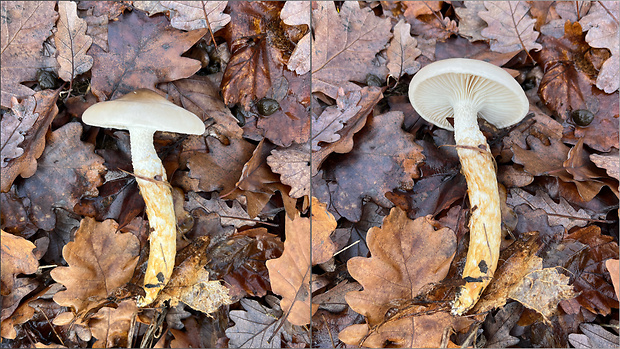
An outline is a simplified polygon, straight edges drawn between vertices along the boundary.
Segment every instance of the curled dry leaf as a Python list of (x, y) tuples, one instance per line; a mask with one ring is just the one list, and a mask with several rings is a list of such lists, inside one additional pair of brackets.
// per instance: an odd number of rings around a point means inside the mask
[(308, 146), (298, 145), (281, 150), (273, 149), (271, 153), (267, 158), (267, 162), (273, 172), (280, 174), (281, 182), (291, 187), (288, 195), (293, 198), (299, 198), (310, 194), (310, 163), (311, 157)]
[(479, 16), (488, 23), (488, 27), (481, 31), (481, 35), (486, 38), (491, 39), (491, 43), (490, 50), (498, 52), (505, 53), (523, 50), (529, 51), (542, 49), (542, 44), (536, 43), (539, 33), (534, 30), (535, 19), (531, 18), (529, 14), (530, 5), (524, 1), (485, 1), (484, 4), (487, 10), (478, 12)]
[(106, 170), (103, 164), (104, 160), (93, 152), (94, 145), (80, 141), (82, 127), (80, 123), (69, 123), (51, 133), (48, 143), (39, 161), (39, 168), (33, 176), (25, 180), (18, 190), (19, 196), (30, 198), (31, 204), (29, 215), (32, 221), (41, 229), (50, 231), (55, 228), (56, 221), (53, 209), (60, 207), (71, 212), (82, 196), (98, 196), (97, 187), (101, 185), (103, 181), (100, 175)]
[(611, 177), (615, 178), (616, 180), (620, 180), (620, 162), (617, 149), (616, 151), (609, 154), (602, 155), (596, 154), (592, 154), (589, 156), (591, 161), (597, 166), (606, 170), (607, 174)]
[(137, 316), (138, 310), (137, 303), (133, 300), (125, 300), (119, 303), (117, 308), (103, 307), (95, 314), (91, 318), (89, 322), (90, 329), (93, 337), (97, 339), (92, 346), (100, 348), (121, 347), (130, 347), (133, 345), (128, 340), (133, 340), (129, 336), (133, 318)]
[(87, 25), (86, 21), (78, 17), (77, 12), (77, 4), (73, 2), (58, 2), (59, 20), (57, 25), (58, 30), (54, 35), (58, 56), (56, 58), (60, 66), (58, 76), (65, 81), (72, 82), (76, 76), (84, 73), (91, 69), (93, 62), (93, 58), (85, 54), (91, 46), (93, 40), (90, 36), (86, 35)]
[(456, 238), (453, 232), (447, 228), (435, 229), (436, 223), (428, 216), (410, 220), (400, 208), (393, 208), (390, 213), (384, 220), (381, 228), (375, 227), (370, 229), (367, 236), (367, 242), (371, 254), (370, 258), (356, 257), (349, 260), (347, 266), (350, 273), (365, 289), (348, 293), (345, 298), (352, 309), (366, 317), (367, 324), (351, 326), (339, 333), (339, 339), (350, 345), (359, 345), (373, 347), (382, 347), (389, 342), (394, 342), (403, 347), (439, 347), (444, 327), (449, 326), (460, 327), (458, 319), (445, 312), (438, 312), (431, 315), (412, 315), (384, 322), (388, 312), (396, 301), (405, 301), (414, 299), (425, 285), (441, 281), (447, 274), (456, 250)]
[(20, 83), (26, 81), (37, 81), (37, 71), (54, 69), (57, 65), (55, 58), (44, 56), (42, 48), (43, 42), (51, 35), (51, 31), (59, 14), (54, 9), (57, 3), (46, 1), (29, 1), (25, 2), (10, 2), (2, 3), (1, 33), (1, 50), (0, 59), (3, 63), (0, 68), (1, 84), (1, 106), (11, 108), (11, 98), (15, 97), (19, 99), (35, 94), (33, 90)]
[(6, 232), (2, 229), (1, 234), (1, 244), (0, 257), (2, 266), (0, 275), (2, 283), (0, 292), (3, 297), (9, 295), (12, 291), (18, 274), (31, 274), (36, 272), (39, 265), (38, 260), (33, 253), (35, 246), (33, 243), (21, 237)]
[(419, 177), (418, 166), (424, 158), (422, 147), (414, 142), (414, 136), (401, 129), (404, 117), (403, 112), (389, 112), (373, 117), (369, 122), (366, 129), (359, 133), (357, 140), (358, 146), (349, 153), (336, 161), (334, 166), (326, 170), (326, 178), (333, 178), (336, 182), (331, 204), (338, 213), (349, 220), (355, 222), (359, 221), (362, 211), (362, 203), (365, 198), (370, 198), (378, 204), (384, 207), (392, 207), (393, 203), (385, 197), (385, 193), (397, 188), (413, 188), (413, 178)]
[(394, 35), (387, 50), (388, 61), (387, 66), (390, 75), (397, 80), (405, 74), (412, 75), (420, 69), (420, 63), (415, 60), (422, 53), (417, 47), (417, 40), (410, 35), (410, 25), (401, 19), (394, 27)]
[(619, 73), (620, 67), (619, 61), (620, 53), (620, 40), (617, 34), (619, 29), (620, 5), (617, 1), (603, 1), (599, 2), (594, 2), (587, 15), (580, 19), (579, 21), (584, 31), (588, 31), (585, 38), (586, 42), (592, 47), (599, 48), (606, 48), (610, 50), (611, 56), (603, 64), (598, 74), (596, 82), (596, 86), (607, 93), (612, 93), (618, 90), (620, 83), (620, 77)]
[(230, 15), (223, 13), (228, 1), (160, 1), (161, 6), (170, 10), (170, 24), (175, 28), (188, 31), (206, 28), (210, 28), (211, 32), (216, 32), (230, 22)]
[(207, 30), (197, 30), (189, 32), (182, 32), (169, 26), (166, 17), (148, 17), (140, 11), (135, 11), (122, 15), (118, 21), (108, 24), (108, 42), (109, 48), (107, 52), (98, 46), (94, 44), (88, 52), (94, 59), (92, 71), (92, 91), (99, 100), (113, 99), (139, 88), (147, 88), (154, 90), (157, 83), (176, 80), (189, 77), (199, 70), (201, 66), (199, 61), (180, 56), (205, 34)]
[(100, 223), (89, 217), (82, 219), (79, 229), (76, 231), (74, 241), (68, 243), (63, 249), (63, 256), (69, 267), (55, 267), (50, 274), (55, 281), (64, 285), (67, 290), (56, 293), (53, 298), (56, 303), (70, 308), (74, 314), (80, 317), (86, 316), (88, 311), (105, 302), (107, 297), (115, 290), (130, 281), (138, 261), (139, 251), (139, 240), (130, 233), (119, 233), (117, 224), (110, 219)]
[(330, 237), (331, 233), (336, 229), (337, 223), (334, 217), (327, 209), (327, 205), (321, 202), (317, 198), (312, 197), (311, 211), (312, 227), (312, 264), (316, 265), (324, 263), (331, 259), (336, 251), (336, 247)]
[(360, 89), (352, 81), (365, 82), (367, 75), (373, 74), (383, 81), (387, 74), (387, 69), (384, 65), (376, 66), (372, 63), (376, 53), (385, 48), (390, 37), (391, 22), (389, 18), (378, 18), (369, 7), (361, 8), (357, 2), (344, 2), (338, 12), (333, 2), (317, 2), (317, 7), (312, 14), (312, 21), (315, 39), (312, 44), (312, 92), (321, 92), (335, 99), (338, 93), (338, 89), (342, 87), (347, 91)]
[(302, 217), (298, 214), (292, 219), (285, 215), (285, 228), (286, 238), (284, 244), (284, 250), (281, 257), (266, 261), (273, 292), (282, 296), (281, 307), (287, 320), (292, 324), (302, 326), (310, 323), (311, 315), (318, 309), (318, 305), (311, 304), (310, 280), (311, 276), (311, 242), (310, 219)]

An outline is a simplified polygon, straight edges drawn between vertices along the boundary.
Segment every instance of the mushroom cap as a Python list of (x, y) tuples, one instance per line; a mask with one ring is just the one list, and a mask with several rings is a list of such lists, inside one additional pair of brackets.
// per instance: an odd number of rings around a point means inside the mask
[(409, 99), (414, 108), (422, 118), (435, 125), (450, 130), (454, 130), (447, 118), (454, 117), (453, 106), (468, 99), (478, 115), (497, 127), (502, 128), (515, 124), (522, 120), (529, 110), (529, 103), (523, 90), (517, 81), (508, 73), (501, 68), (490, 63), (478, 60), (461, 58), (453, 58), (439, 61), (429, 64), (416, 73), (409, 86)]
[(187, 134), (203, 134), (205, 130), (204, 124), (198, 116), (174, 104), (150, 89), (138, 89), (115, 100), (98, 103), (91, 106), (82, 114), (82, 119), (86, 124), (95, 126), (130, 130), (136, 128)]

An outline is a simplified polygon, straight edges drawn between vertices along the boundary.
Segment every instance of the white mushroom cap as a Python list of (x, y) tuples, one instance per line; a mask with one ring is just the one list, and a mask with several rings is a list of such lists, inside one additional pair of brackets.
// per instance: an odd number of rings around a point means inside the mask
[(470, 101), (473, 108), (477, 110), (478, 116), (483, 118), (498, 128), (503, 128), (517, 123), (524, 118), (529, 109), (529, 103), (519, 83), (509, 74), (501, 68), (483, 61), (463, 58), (452, 58), (431, 63), (417, 72), (410, 83), (409, 92), (409, 98), (412, 105), (422, 118), (433, 124), (448, 130), (454, 130), (447, 118), (454, 117), (453, 106), (466, 100)]
[(115, 100), (99, 103), (90, 107), (83, 113), (82, 120), (87, 124), (100, 127), (123, 129), (139, 128), (187, 134), (203, 134), (205, 130), (204, 124), (198, 116), (174, 104), (153, 91), (146, 89), (140, 89), (129, 93)]

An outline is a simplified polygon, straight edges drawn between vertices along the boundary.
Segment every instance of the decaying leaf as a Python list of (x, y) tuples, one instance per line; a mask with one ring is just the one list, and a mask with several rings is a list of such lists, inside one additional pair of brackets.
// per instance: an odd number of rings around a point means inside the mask
[(244, 310), (232, 310), (230, 313), (230, 319), (235, 322), (235, 326), (226, 329), (226, 334), (230, 339), (229, 346), (235, 348), (281, 348), (281, 333), (284, 328), (277, 325), (281, 322), (277, 320), (282, 313), (264, 306), (254, 300), (243, 298), (240, 302)]
[(596, 324), (582, 323), (579, 328), (583, 334), (569, 334), (568, 339), (571, 345), (576, 348), (617, 348), (620, 341), (620, 337), (608, 331), (601, 326)]
[(458, 23), (459, 34), (470, 38), (470, 41), (485, 40), (485, 37), (481, 35), (481, 31), (486, 27), (486, 22), (477, 14), (482, 11), (487, 11), (483, 1), (468, 1), (463, 3), (464, 7), (455, 8), (455, 11), (459, 17), (459, 25)]
[(20, 83), (26, 81), (37, 81), (37, 71), (54, 69), (57, 61), (52, 57), (44, 56), (42, 48), (43, 43), (50, 34), (58, 15), (54, 9), (57, 3), (48, 1), (37, 1), (15, 2), (2, 2), (1, 31), (1, 57), (2, 65), (0, 69), (1, 83), (1, 106), (11, 108), (11, 98), (15, 97), (19, 99), (35, 94), (33, 90)]
[(394, 205), (385, 197), (385, 193), (396, 188), (413, 188), (413, 178), (419, 177), (418, 166), (424, 158), (421, 147), (414, 142), (414, 136), (400, 129), (404, 118), (403, 112), (389, 112), (374, 117), (370, 119), (366, 128), (359, 133), (357, 140), (358, 144), (351, 152), (335, 161), (336, 165), (326, 170), (326, 178), (333, 178), (336, 182), (335, 191), (332, 195), (332, 205), (340, 215), (355, 223), (360, 220), (362, 209), (362, 202), (364, 198), (370, 198), (379, 205), (389, 208)]
[(66, 287), (65, 291), (58, 292), (54, 296), (54, 301), (59, 304), (70, 308), (73, 315), (82, 318), (90, 310), (98, 305), (106, 302), (106, 298), (115, 290), (130, 281), (138, 261), (139, 249), (138, 239), (132, 233), (119, 233), (117, 224), (110, 219), (100, 223), (89, 217), (83, 219), (73, 241), (68, 243), (63, 249), (63, 255), (69, 267), (57, 267), (51, 271), (52, 278)]
[(391, 26), (389, 18), (380, 18), (374, 15), (370, 8), (361, 8), (357, 2), (344, 2), (340, 8), (340, 11), (336, 11), (335, 4), (330, 2), (317, 2), (317, 8), (313, 10), (312, 19), (315, 39), (312, 44), (312, 90), (321, 92), (335, 99), (341, 86), (346, 91), (359, 89), (359, 87), (351, 82), (365, 82), (367, 75), (373, 74), (383, 81), (387, 74), (387, 69), (384, 65), (376, 66), (372, 63), (376, 53), (385, 48), (390, 37), (390, 30)]
[(273, 172), (280, 174), (281, 182), (291, 187), (289, 194), (292, 198), (299, 198), (310, 194), (310, 164), (311, 156), (308, 146), (299, 145), (280, 150), (276, 149), (272, 150), (271, 155), (267, 156), (267, 161)]
[(222, 225), (232, 225), (236, 227), (248, 226), (252, 226), (256, 224), (251, 218), (238, 201), (234, 200), (231, 207), (222, 199), (217, 197), (213, 197), (208, 200), (193, 192), (188, 193), (189, 199), (185, 204), (185, 209), (191, 211), (199, 208), (208, 213), (217, 213), (221, 218)]
[[(305, 1), (291, 1), (285, 3), (281, 11), (280, 16), (283, 22), (288, 25), (305, 25), (310, 26), (311, 16), (311, 2)], [(305, 74), (310, 71), (311, 39), (311, 34), (309, 32), (300, 39), (292, 53), (287, 64), (288, 69), (295, 72), (300, 75)]]
[(612, 281), (616, 294), (619, 300), (620, 298), (620, 285), (619, 264), (619, 260), (609, 259), (606, 262), (606, 267), (610, 274)]
[(91, 318), (89, 322), (90, 329), (93, 337), (98, 340), (92, 346), (102, 348), (119, 347), (127, 347), (132, 345), (128, 340), (133, 339), (128, 337), (132, 323), (132, 319), (138, 314), (138, 308), (135, 300), (125, 300), (120, 303), (116, 309), (108, 307), (103, 307), (95, 314)]
[(165, 8), (170, 10), (170, 23), (175, 28), (188, 31), (206, 28), (210, 28), (211, 32), (216, 32), (230, 22), (230, 15), (223, 13), (228, 1), (160, 1), (160, 4)]
[(39, 265), (38, 260), (33, 253), (35, 246), (33, 243), (21, 237), (6, 232), (2, 229), (1, 234), (1, 246), (0, 255), (2, 267), (0, 270), (2, 283), (0, 292), (4, 298), (12, 292), (17, 274), (31, 274), (36, 272)]
[(620, 53), (620, 41), (617, 34), (619, 29), (620, 5), (617, 1), (602, 1), (593, 3), (588, 14), (579, 20), (583, 30), (588, 32), (585, 39), (591, 47), (610, 49), (611, 55), (603, 64), (598, 74), (596, 82), (596, 86), (607, 93), (612, 93), (618, 90), (620, 83), (620, 77), (619, 73), (620, 67), (619, 61)]
[(28, 133), (39, 117), (39, 114), (34, 112), (36, 105), (35, 97), (29, 97), (23, 100), (22, 103), (18, 103), (17, 99), (13, 97), (11, 100), (11, 112), (4, 113), (0, 125), (1, 167), (6, 167), (9, 160), (20, 157), (24, 153), (24, 149), (20, 145), (25, 139), (24, 135)]
[(301, 217), (298, 212), (293, 219), (285, 216), (285, 226), (286, 238), (284, 244), (284, 250), (281, 257), (266, 262), (273, 292), (282, 296), (281, 307), (288, 321), (292, 324), (302, 326), (310, 322), (312, 314), (318, 309), (318, 305), (311, 304), (310, 280), (311, 276), (311, 242), (310, 219)]
[(336, 247), (330, 237), (331, 233), (336, 229), (337, 223), (334, 217), (327, 209), (327, 205), (321, 202), (316, 198), (312, 196), (312, 264), (315, 265), (325, 263), (331, 258), (336, 251)]
[(39, 161), (38, 171), (31, 177), (24, 181), (18, 190), (19, 196), (30, 198), (31, 204), (29, 215), (32, 221), (40, 228), (48, 231), (54, 229), (56, 221), (53, 209), (61, 207), (71, 211), (82, 196), (98, 196), (97, 187), (103, 183), (101, 176), (105, 169), (103, 165), (104, 160), (93, 152), (93, 144), (81, 142), (82, 127), (80, 123), (69, 123), (54, 131), (48, 139), (48, 143)]
[(99, 100), (113, 99), (139, 88), (148, 88), (154, 91), (156, 83), (176, 80), (189, 77), (199, 70), (201, 66), (199, 61), (180, 56), (193, 45), (206, 33), (206, 29), (184, 32), (169, 27), (165, 17), (149, 17), (139, 11), (134, 11), (123, 15), (116, 21), (108, 24), (108, 42), (109, 48), (107, 52), (98, 46), (94, 44), (88, 52), (92, 55), (94, 62), (92, 70), (92, 91)]
[(479, 16), (488, 23), (488, 27), (481, 31), (481, 35), (486, 38), (491, 39), (491, 50), (498, 52), (505, 53), (523, 50), (540, 50), (543, 45), (536, 43), (539, 33), (534, 30), (535, 19), (531, 18), (529, 14), (530, 5), (524, 1), (485, 1), (484, 4), (487, 10), (478, 12)]
[(431, 217), (421, 217), (414, 220), (407, 218), (406, 213), (398, 208), (393, 208), (388, 216), (384, 219), (383, 226), (369, 229), (367, 241), (371, 254), (371, 258), (354, 257), (347, 264), (349, 272), (365, 289), (349, 293), (344, 297), (352, 309), (366, 317), (367, 324), (350, 326), (339, 334), (339, 339), (350, 345), (359, 345), (371, 347), (382, 347), (387, 343), (392, 342), (404, 347), (439, 347), (443, 331), (445, 326), (457, 325), (458, 319), (445, 312), (438, 312), (431, 315), (421, 315), (411, 314), (402, 318), (394, 317), (393, 321), (384, 321), (394, 302), (414, 299), (425, 285), (440, 281), (447, 275), (449, 267), (456, 250), (456, 238), (453, 232), (447, 228), (436, 229)]
[(57, 25), (58, 30), (54, 35), (56, 46), (58, 53), (57, 59), (60, 67), (58, 76), (65, 81), (72, 82), (76, 76), (84, 73), (91, 69), (93, 62), (93, 58), (85, 54), (91, 46), (93, 40), (90, 36), (86, 35), (87, 25), (86, 21), (78, 17), (77, 12), (77, 4), (73, 2), (58, 2), (59, 20)]
[(394, 35), (387, 50), (388, 61), (387, 66), (390, 76), (398, 80), (402, 75), (407, 74), (412, 75), (419, 70), (421, 64), (415, 60), (420, 55), (421, 51), (417, 47), (417, 40), (410, 35), (410, 25), (401, 20), (394, 27)]
[(518, 302), (512, 302), (500, 309), (495, 316), (489, 316), (485, 322), (484, 326), (487, 334), (487, 341), (485, 347), (494, 348), (507, 348), (519, 343), (520, 339), (509, 334), (510, 332), (517, 323), (523, 311), (523, 307)]
[(608, 154), (603, 155), (597, 154), (591, 154), (590, 159), (597, 167), (605, 169), (608, 175), (616, 179), (616, 180), (620, 180), (620, 160), (619, 155), (617, 150)]

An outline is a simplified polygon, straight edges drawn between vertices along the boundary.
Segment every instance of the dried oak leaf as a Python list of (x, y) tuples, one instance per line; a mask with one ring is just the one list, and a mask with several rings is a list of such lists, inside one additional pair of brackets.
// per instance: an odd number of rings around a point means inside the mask
[(486, 11), (483, 1), (469, 1), (463, 3), (463, 7), (455, 8), (455, 11), (459, 18), (458, 29), (459, 34), (468, 38), (470, 41), (485, 40), (485, 37), (481, 35), (481, 31), (486, 27), (486, 24), (478, 14), (481, 11)]
[(581, 196), (588, 201), (587, 198), (592, 198), (597, 195), (603, 186), (608, 186), (618, 197), (618, 184), (615, 180), (607, 178), (606, 173), (598, 168), (590, 159), (590, 153), (583, 147), (584, 141), (582, 137), (573, 148), (569, 151), (568, 158), (563, 164), (564, 169), (574, 178), (570, 181), (575, 183)]
[(312, 221), (312, 264), (315, 265), (324, 263), (331, 259), (336, 251), (336, 247), (330, 237), (331, 233), (336, 229), (337, 223), (333, 215), (328, 212), (327, 205), (321, 202), (317, 198), (312, 197), (311, 211)]
[(91, 10), (92, 8), (92, 13), (96, 16), (106, 16), (109, 20), (113, 20), (120, 16), (128, 7), (128, 3), (125, 1), (86, 1), (84, 2), (78, 3), (78, 9), (83, 10)]
[(57, 25), (58, 29), (54, 36), (56, 46), (58, 54), (56, 58), (60, 66), (58, 76), (65, 81), (72, 82), (76, 76), (84, 73), (91, 69), (93, 62), (93, 57), (85, 55), (94, 40), (90, 36), (86, 35), (87, 22), (77, 16), (77, 4), (73, 2), (58, 2), (59, 20)]
[(188, 31), (199, 29), (208, 28), (214, 33), (230, 22), (230, 15), (223, 13), (228, 1), (160, 1), (159, 3), (166, 9), (170, 10), (170, 24), (175, 28)]
[(31, 274), (36, 272), (39, 265), (38, 260), (33, 253), (36, 246), (31, 242), (22, 237), (14, 235), (1, 230), (1, 246), (0, 255), (2, 267), (0, 275), (2, 283), (0, 293), (4, 297), (10, 294), (13, 290), (17, 274)]
[(579, 334), (573, 333), (569, 334), (568, 339), (571, 345), (576, 348), (617, 348), (620, 341), (620, 337), (606, 330), (601, 325), (586, 323), (581, 323), (579, 328), (583, 334)]
[(47, 1), (29, 1), (25, 2), (7, 2), (2, 4), (1, 29), (1, 50), (0, 59), (3, 63), (0, 68), (1, 84), (1, 95), (0, 104), (4, 107), (11, 108), (11, 97), (20, 99), (35, 94), (33, 90), (20, 83), (26, 81), (37, 81), (37, 71), (53, 69), (56, 67), (56, 60), (43, 54), (43, 43), (49, 36), (58, 16), (55, 10), (56, 3)]
[(386, 47), (390, 36), (391, 23), (389, 18), (381, 18), (376, 16), (369, 7), (363, 8), (356, 2), (344, 2), (338, 12), (333, 2), (316, 2), (317, 8), (313, 10), (312, 19), (315, 39), (312, 43), (312, 92), (322, 92), (326, 95), (335, 99), (338, 93), (338, 89), (342, 87), (347, 91), (360, 89), (352, 82), (365, 82), (368, 74), (373, 74), (383, 81), (388, 73), (387, 69), (383, 64), (377, 65), (373, 62), (377, 53)]
[(353, 136), (365, 125), (367, 117), (374, 107), (383, 96), (381, 89), (374, 87), (365, 87), (360, 90), (345, 92), (339, 89), (338, 96), (336, 99), (336, 106), (327, 107), (320, 115), (312, 114), (312, 175), (315, 176), (318, 172), (321, 165), (328, 155), (334, 152), (339, 153), (345, 153), (350, 152), (353, 147)]
[(244, 310), (234, 310), (230, 311), (230, 318), (236, 324), (226, 330), (226, 334), (230, 339), (229, 346), (233, 348), (281, 348), (282, 341), (281, 334), (284, 330), (284, 327), (277, 327), (281, 322), (277, 320), (282, 313), (262, 305), (254, 300), (244, 298), (239, 301)]
[(597, 167), (605, 169), (608, 175), (616, 180), (620, 180), (620, 164), (619, 155), (617, 149), (616, 150), (604, 155), (598, 154), (591, 154), (589, 157), (590, 159)]
[(25, 202), (27, 202), (26, 198), (23, 199), (18, 197), (15, 185), (6, 193), (0, 193), (0, 205), (1, 209), (0, 214), (1, 228), (8, 233), (24, 237), (25, 238), (29, 238), (35, 234), (38, 228), (28, 219)]
[(267, 158), (267, 162), (273, 172), (280, 174), (280, 178), (282, 183), (291, 187), (289, 194), (291, 198), (299, 198), (310, 194), (310, 163), (311, 157), (309, 147), (302, 145), (297, 145), (280, 150), (274, 148), (271, 153)]
[(616, 294), (616, 295), (620, 300), (620, 285), (619, 264), (619, 260), (615, 259), (608, 259), (605, 264), (608, 271), (612, 280)]
[(587, 15), (580, 19), (579, 21), (584, 31), (588, 31), (585, 38), (586, 42), (592, 47), (599, 48), (606, 48), (610, 50), (611, 56), (603, 64), (598, 74), (596, 82), (596, 86), (607, 93), (612, 93), (618, 90), (620, 83), (620, 77), (619, 73), (620, 67), (619, 61), (620, 53), (620, 41), (617, 34), (619, 29), (619, 24), (618, 20), (620, 13), (620, 4), (615, 1), (603, 1), (601, 2), (594, 2)]
[[(305, 74), (310, 71), (311, 67), (310, 61), (311, 49), (311, 34), (307, 33), (299, 40), (288, 61), (287, 66), (288, 69), (295, 72), (300, 75)], [(288, 25), (306, 25), (310, 28), (311, 16), (311, 3), (307, 1), (293, 1), (285, 3), (281, 11), (280, 16), (283, 22)]]
[(189, 32), (183, 32), (170, 27), (166, 18), (162, 16), (150, 18), (139, 11), (134, 11), (122, 15), (118, 21), (113, 22), (108, 25), (108, 44), (109, 48), (107, 52), (97, 45), (93, 45), (88, 52), (94, 59), (92, 71), (92, 91), (99, 100), (114, 99), (131, 91), (138, 88), (149, 88), (155, 91), (155, 85), (160, 82), (172, 81), (189, 77), (198, 71), (201, 66), (200, 62), (192, 59), (180, 56), (205, 34), (207, 30), (197, 30)]
[(491, 1), (485, 1), (485, 6), (487, 10), (478, 12), (479, 16), (488, 23), (488, 27), (482, 30), (481, 35), (486, 38), (491, 40), (490, 50), (498, 52), (505, 53), (523, 50), (529, 51), (542, 49), (543, 45), (536, 43), (539, 33), (534, 30), (535, 19), (531, 18), (529, 14), (530, 6), (526, 1), (507, 1), (503, 2)]
[(135, 300), (124, 300), (118, 304), (117, 308), (104, 307), (91, 317), (89, 323), (90, 328), (93, 337), (97, 339), (93, 345), (98, 348), (125, 347), (131, 346), (131, 343), (127, 341), (134, 339), (129, 336), (133, 319), (138, 314), (138, 308)]
[(579, 305), (596, 314), (608, 315), (612, 308), (618, 308), (618, 300), (605, 267), (605, 260), (618, 257), (618, 245), (611, 236), (601, 235), (601, 229), (593, 224), (564, 237), (558, 244), (551, 246), (544, 257), (544, 267), (551, 267), (560, 266), (570, 271), (571, 283), (580, 294), (576, 299)]
[(221, 82), (222, 95), (226, 104), (230, 106), (239, 102), (247, 110), (251, 108), (252, 102), (266, 96), (272, 86), (280, 86), (283, 70), (294, 45), (285, 34), (282, 21), (279, 16), (283, 4), (274, 2), (230, 2), (228, 5), (231, 15), (236, 19), (230, 23), (230, 39), (229, 44), (231, 56)]
[(410, 220), (404, 211), (394, 207), (385, 219), (381, 228), (375, 227), (370, 229), (367, 236), (367, 241), (371, 254), (371, 258), (355, 257), (348, 261), (347, 266), (350, 273), (365, 289), (348, 293), (345, 298), (352, 309), (366, 317), (367, 324), (349, 326), (339, 334), (339, 339), (350, 345), (361, 345), (371, 347), (382, 347), (388, 343), (394, 343), (401, 347), (439, 347), (444, 328), (450, 326), (461, 328), (458, 319), (445, 312), (437, 312), (431, 315), (421, 315), (407, 316), (391, 321), (384, 321), (395, 300), (413, 300), (425, 285), (441, 281), (447, 274), (456, 250), (456, 238), (453, 232), (447, 228), (435, 229), (436, 223), (428, 216)]
[[(2, 166), (0, 170), (0, 188), (2, 192), (7, 192), (19, 174), (26, 179), (37, 171), (37, 163), (36, 159), (40, 157), (44, 150), (47, 130), (58, 112), (58, 108), (55, 103), (58, 97), (58, 91), (45, 90), (25, 99), (18, 105), (12, 105), (13, 111), (5, 114), (0, 122), (2, 155)], [(33, 124), (24, 129), (31, 117), (36, 119)], [(5, 164), (4, 160), (18, 154), (19, 155)]]
[(520, 342), (520, 339), (509, 334), (517, 323), (523, 312), (523, 307), (517, 302), (512, 302), (503, 307), (493, 316), (488, 317), (484, 324), (484, 328), (487, 341), (484, 347), (493, 348), (508, 348)]
[(598, 151), (607, 152), (613, 147), (618, 147), (618, 136), (619, 128), (618, 123), (619, 109), (618, 93), (607, 94), (595, 87), (593, 77), (595, 73), (594, 67), (585, 57), (590, 47), (585, 41), (581, 26), (577, 23), (565, 22), (565, 35), (558, 39), (546, 35), (540, 40), (545, 46), (540, 52), (533, 54), (534, 58), (543, 68), (544, 74), (540, 84), (538, 94), (547, 107), (563, 120), (569, 119), (571, 112), (580, 109), (587, 109), (596, 116), (588, 127), (571, 126), (564, 129), (564, 136), (576, 143), (579, 138), (584, 138), (585, 144)]
[(337, 182), (331, 203), (335, 210), (342, 216), (353, 222), (359, 221), (362, 211), (362, 201), (368, 197), (378, 204), (384, 207), (393, 207), (392, 203), (385, 197), (385, 193), (400, 187), (409, 188), (413, 187), (413, 178), (419, 178), (418, 166), (423, 160), (422, 147), (414, 142), (414, 136), (400, 129), (404, 119), (403, 112), (389, 112), (371, 118), (366, 128), (359, 133), (357, 140), (357, 145), (348, 155), (335, 158), (334, 166), (326, 170), (326, 178), (332, 178)]
[(25, 180), (18, 190), (20, 196), (29, 198), (31, 202), (30, 211), (30, 219), (41, 229), (49, 231), (54, 229), (56, 221), (53, 209), (59, 207), (72, 211), (75, 204), (84, 196), (98, 196), (97, 186), (102, 185), (101, 173), (105, 171), (103, 164), (104, 160), (93, 152), (93, 144), (81, 142), (82, 126), (78, 123), (69, 123), (54, 131), (48, 139), (48, 143), (43, 153), (39, 159), (39, 168), (33, 176)]
[(208, 213), (217, 213), (221, 218), (221, 225), (232, 225), (238, 228), (244, 226), (252, 226), (256, 224), (247, 212), (238, 201), (234, 200), (231, 207), (225, 200), (215, 196), (208, 200), (193, 192), (189, 192), (188, 195), (189, 199), (184, 206), (186, 210), (191, 211), (198, 209), (202, 209)]
[(311, 304), (310, 280), (311, 276), (311, 242), (310, 219), (297, 215), (292, 219), (285, 215), (285, 232), (286, 236), (283, 253), (279, 258), (268, 260), (266, 264), (268, 268), (272, 291), (277, 294), (282, 296), (281, 307), (288, 321), (292, 324), (302, 326), (308, 324), (311, 320), (311, 315), (318, 309), (318, 305)]
[(405, 74), (412, 75), (420, 69), (420, 63), (415, 60), (422, 53), (417, 47), (417, 40), (410, 35), (410, 25), (401, 19), (394, 27), (394, 35), (387, 50), (387, 54), (388, 60), (387, 67), (389, 71), (389, 75), (397, 80)]
[(86, 217), (81, 221), (80, 228), (76, 231), (74, 241), (68, 243), (63, 249), (63, 255), (69, 267), (56, 267), (51, 272), (51, 276), (55, 281), (64, 285), (67, 290), (56, 293), (53, 298), (56, 303), (70, 308), (73, 314), (70, 318), (77, 316), (82, 317), (90, 310), (106, 301), (107, 297), (115, 290), (130, 281), (138, 261), (140, 245), (137, 238), (132, 233), (119, 233), (117, 224), (111, 219), (100, 223), (91, 218)]

